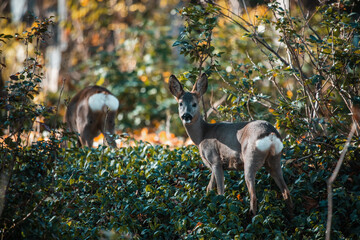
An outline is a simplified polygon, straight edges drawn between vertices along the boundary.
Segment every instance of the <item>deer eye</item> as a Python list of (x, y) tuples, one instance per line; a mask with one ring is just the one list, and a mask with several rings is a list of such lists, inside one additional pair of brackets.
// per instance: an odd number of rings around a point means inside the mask
[(181, 107), (183, 105), (181, 101), (179, 104)]
[(194, 103), (193, 102), (192, 107), (196, 107), (197, 105), (198, 104)]

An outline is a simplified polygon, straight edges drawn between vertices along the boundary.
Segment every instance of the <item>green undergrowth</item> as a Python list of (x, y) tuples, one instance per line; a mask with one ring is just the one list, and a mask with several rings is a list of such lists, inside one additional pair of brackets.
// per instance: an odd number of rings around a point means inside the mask
[[(265, 170), (261, 169), (257, 175), (258, 214), (252, 218), (249, 214), (249, 196), (244, 179), (243, 172), (225, 171), (225, 196), (217, 196), (215, 190), (206, 195), (206, 187), (210, 178), (210, 172), (202, 163), (196, 147), (192, 146), (174, 149), (164, 146), (155, 146), (141, 142), (134, 147), (128, 147), (114, 150), (106, 147), (95, 149), (60, 149), (55, 159), (53, 148), (41, 141), (39, 144), (24, 149), (22, 158), (18, 160), (7, 194), (7, 205), (0, 223), (4, 239), (124, 239), (128, 238), (141, 239), (324, 239), (326, 226), (327, 208), (326, 182), (336, 161), (324, 157), (326, 153), (317, 159), (311, 157), (294, 160), (290, 156), (296, 153), (297, 147), (286, 147), (283, 162), (284, 177), (290, 189), (294, 203), (294, 217), (290, 219), (288, 210), (274, 182)], [(359, 165), (354, 165), (353, 161), (355, 153), (353, 149), (334, 186), (334, 204), (333, 235), (334, 239), (353, 239), (360, 230), (360, 191), (358, 183), (360, 179)]]

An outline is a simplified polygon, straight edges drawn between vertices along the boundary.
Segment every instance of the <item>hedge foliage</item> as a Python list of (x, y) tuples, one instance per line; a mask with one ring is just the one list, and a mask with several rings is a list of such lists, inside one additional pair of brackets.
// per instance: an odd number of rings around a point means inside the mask
[[(226, 171), (225, 175), (226, 189), (224, 196), (219, 196), (213, 191), (207, 195), (206, 188), (211, 173), (202, 164), (196, 147), (191, 146), (174, 149), (163, 146), (153, 146), (147, 143), (140, 142), (134, 147), (123, 148), (116, 150), (103, 147), (96, 149), (79, 149), (75, 148), (60, 152), (56, 161), (51, 156), (53, 152), (45, 141), (24, 150), (24, 155), (17, 163), (7, 195), (7, 207), (1, 219), (2, 233), (5, 239), (94, 239), (104, 235), (114, 239), (130, 238), (139, 239), (313, 239), (323, 239), (325, 234), (327, 206), (326, 180), (331, 173), (329, 167), (336, 162), (323, 158), (319, 154), (317, 160), (303, 159), (283, 166), (285, 179), (289, 186), (295, 205), (294, 218), (290, 219), (284, 203), (276, 185), (264, 168), (258, 173), (256, 182), (259, 207), (258, 214), (253, 218), (249, 216), (249, 198), (244, 180), (243, 172)], [(358, 183), (360, 179), (360, 166), (355, 160), (346, 164), (334, 186), (334, 200), (333, 239), (355, 239), (360, 229), (360, 191)]]

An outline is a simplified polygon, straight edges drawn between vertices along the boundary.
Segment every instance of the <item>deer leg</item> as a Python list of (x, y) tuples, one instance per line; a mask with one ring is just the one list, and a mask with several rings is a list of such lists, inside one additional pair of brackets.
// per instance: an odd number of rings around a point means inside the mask
[(214, 171), (213, 173), (212, 171), (211, 178), (207, 187), (206, 191), (207, 193), (214, 189), (216, 182)]
[(115, 136), (115, 122), (116, 112), (112, 111), (108, 111), (110, 112), (106, 112), (105, 118), (101, 121), (103, 121), (101, 132), (104, 134), (107, 144), (112, 147), (114, 148), (118, 147), (116, 145), (114, 134)]
[(223, 195), (224, 191), (224, 177), (223, 170), (219, 156), (212, 151), (206, 151), (200, 153), (204, 164), (211, 170), (211, 178), (206, 190), (208, 194), (208, 192), (215, 188), (215, 184), (217, 187), (218, 194)]
[(250, 168), (245, 168), (245, 170), (244, 172), (246, 184), (250, 195), (250, 212), (254, 215), (256, 215), (257, 207), (257, 200), (255, 188), (255, 178), (256, 172), (251, 170)]
[(106, 141), (111, 147), (115, 148), (117, 147), (116, 144), (115, 140), (113, 136), (113, 133), (107, 132), (103, 132), (104, 135), (106, 139)]
[(256, 215), (257, 209), (257, 199), (256, 195), (255, 186), (256, 173), (261, 167), (264, 164), (265, 160), (265, 156), (261, 154), (260, 155), (252, 153), (244, 156), (245, 161), (244, 166), (244, 172), (246, 184), (250, 195), (250, 212), (254, 215)]
[(276, 184), (279, 188), (286, 203), (290, 210), (291, 211), (293, 207), (292, 198), (291, 200), (290, 192), (284, 180), (280, 162), (280, 156), (276, 156), (274, 157), (270, 157), (267, 161), (265, 165), (266, 169), (267, 169), (274, 180)]
[(93, 139), (94, 137), (92, 132), (91, 125), (87, 124), (84, 128), (80, 133), (80, 138), (81, 144), (87, 146), (91, 148), (93, 144)]
[(223, 168), (221, 164), (219, 163), (215, 164), (213, 166), (212, 172), (213, 170), (212, 176), (214, 173), (216, 182), (217, 190), (217, 191), (219, 195), (223, 195), (224, 193), (224, 177)]

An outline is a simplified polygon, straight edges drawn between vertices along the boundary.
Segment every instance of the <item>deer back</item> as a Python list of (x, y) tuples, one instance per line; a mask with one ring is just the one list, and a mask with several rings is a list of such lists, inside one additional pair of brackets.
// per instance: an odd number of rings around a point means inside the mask
[(103, 87), (97, 86), (88, 86), (75, 95), (71, 100), (67, 108), (65, 119), (68, 126), (69, 130), (80, 133), (80, 138), (81, 142), (84, 142), (85, 138), (93, 138), (100, 134), (100, 132), (108, 132), (113, 134), (115, 125), (116, 112), (119, 106), (119, 102), (115, 96), (110, 91)]

